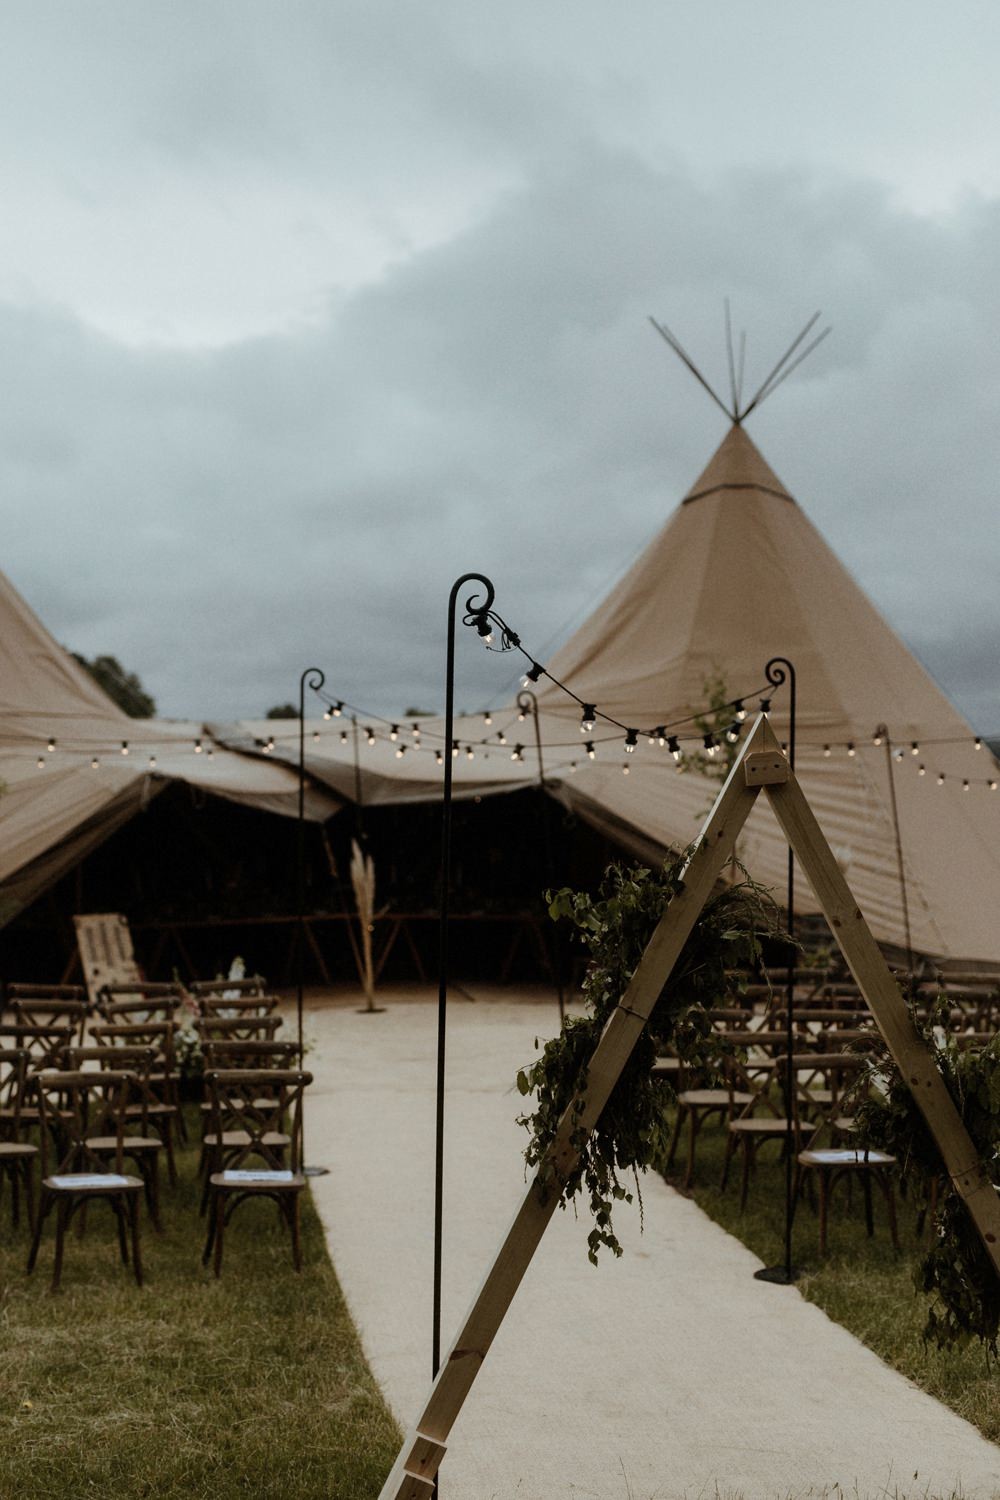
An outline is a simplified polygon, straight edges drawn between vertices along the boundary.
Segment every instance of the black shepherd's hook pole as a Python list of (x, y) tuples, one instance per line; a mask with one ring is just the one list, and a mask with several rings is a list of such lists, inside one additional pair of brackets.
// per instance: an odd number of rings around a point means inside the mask
[(296, 888), (297, 910), (297, 1038), (300, 1071), (304, 1063), (304, 1028), (303, 1017), (305, 926), (304, 833), (305, 775), (305, 692), (307, 685), (315, 691), (322, 687), (326, 677), (320, 668), (311, 667), (301, 672), (299, 686), (299, 729)]
[[(524, 688), (517, 694), (517, 706), (522, 713), (530, 712), (533, 720), (538, 764), (539, 787), (543, 794), (546, 787), (537, 697), (531, 689)], [(544, 868), (547, 888), (551, 888), (554, 882), (554, 868), (547, 806), (543, 800), (540, 812), (542, 824)], [(560, 1018), (561, 1023), (565, 1013), (563, 984), (557, 932), (553, 942), (555, 978)]]
[[(300, 1072), (304, 1065), (304, 973), (305, 939), (304, 818), (305, 796), (305, 691), (307, 686), (316, 691), (323, 686), (326, 677), (320, 668), (310, 667), (301, 672), (299, 687), (298, 815), (297, 820), (296, 892), (297, 912), (297, 1046)], [(300, 1161), (305, 1164), (304, 1111), (300, 1117)], [(303, 1165), (302, 1170), (305, 1176), (325, 1175), (328, 1169)]]
[[(794, 854), (790, 845), (788, 851), (786, 908), (789, 943), (786, 979), (785, 1099), (786, 1137), (785, 1165), (786, 1169), (785, 1194), (785, 1256), (783, 1265), (764, 1268), (755, 1274), (758, 1279), (791, 1285), (799, 1276), (792, 1263), (792, 1231), (794, 1212), (795, 1135), (793, 1121), (795, 1081), (794, 1070), (794, 994), (796, 975), (796, 951), (794, 943)], [(776, 689), (788, 681), (790, 693), (788, 747), (788, 759), (793, 774), (795, 768), (797, 696), (795, 667), (786, 657), (773, 657), (766, 665), (765, 672), (768, 683)]]
[(443, 1199), (444, 1096), (448, 975), (448, 933), (451, 857), (451, 836), (456, 604), (460, 590), (468, 583), (481, 584), (486, 591), (485, 599), (473, 594), (467, 599), (465, 608), (469, 623), (478, 618), (484, 620), (495, 599), (495, 591), (491, 581), (482, 575), (467, 572), (453, 583), (449, 598), (447, 622), (446, 699), (440, 890), (436, 1122), (432, 1354), (432, 1376), (437, 1377), (440, 1365)]

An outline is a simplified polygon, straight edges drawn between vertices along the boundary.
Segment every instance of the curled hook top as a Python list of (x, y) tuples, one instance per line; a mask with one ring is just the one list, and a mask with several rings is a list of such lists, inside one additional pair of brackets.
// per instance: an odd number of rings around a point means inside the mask
[(300, 677), (300, 684), (303, 688), (307, 686), (314, 691), (318, 691), (325, 683), (325, 675), (323, 671), (317, 667), (307, 667), (302, 673)]
[(480, 615), (489, 612), (495, 600), (495, 588), (491, 581), (483, 575), (469, 574), (461, 582), (476, 581), (484, 585), (486, 590), (485, 600), (480, 604), (475, 603), (479, 595), (473, 594), (466, 599), (465, 609), (469, 615)]
[(765, 675), (768, 682), (772, 687), (779, 687), (785, 683), (789, 673), (794, 674), (794, 668), (789, 660), (783, 657), (773, 657), (767, 663), (765, 669)]
[(525, 712), (529, 711), (537, 716), (538, 703), (535, 693), (529, 689), (523, 689), (518, 692), (516, 701), (518, 708)]

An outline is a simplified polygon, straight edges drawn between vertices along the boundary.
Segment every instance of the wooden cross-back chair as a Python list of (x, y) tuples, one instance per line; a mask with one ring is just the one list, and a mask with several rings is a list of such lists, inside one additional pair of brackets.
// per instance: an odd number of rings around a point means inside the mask
[(30, 1227), (35, 1228), (33, 1176), (34, 1163), (40, 1153), (38, 1147), (25, 1139), (27, 1122), (22, 1116), (28, 1085), (28, 1054), (24, 1048), (0, 1048), (0, 1186), (6, 1177), (11, 1185), (12, 1221), (15, 1228), (19, 1224), (21, 1191), (25, 1196)]
[[(157, 1231), (162, 1231), (159, 1191), (159, 1159), (164, 1143), (153, 1122), (159, 1101), (149, 1082), (156, 1063), (154, 1048), (146, 1046), (93, 1046), (69, 1047), (65, 1058), (68, 1069), (78, 1071), (93, 1063), (99, 1070), (114, 1072), (127, 1071), (132, 1077), (131, 1093), (124, 1112), (124, 1134), (122, 1144), (123, 1157), (132, 1162), (143, 1181), (148, 1212)], [(87, 1136), (86, 1148), (95, 1155), (108, 1160), (117, 1156), (118, 1144), (116, 1135), (100, 1128), (100, 1122), (95, 1121), (96, 1132)]]
[(75, 1033), (73, 1025), (49, 1023), (41, 1024), (16, 1022), (0, 1026), (0, 1047), (23, 1049), (27, 1054), (27, 1068), (28, 1080), (20, 1114), (21, 1123), (27, 1129), (37, 1127), (40, 1121), (40, 1108), (33, 1092), (33, 1080), (38, 1073), (46, 1069), (59, 1069), (63, 1064), (65, 1049), (73, 1043)]
[(291, 1235), (295, 1271), (301, 1270), (300, 1199), (307, 1182), (301, 1167), (303, 1089), (312, 1082), (312, 1074), (295, 1069), (214, 1069), (205, 1076), (211, 1108), (211, 1133), (206, 1139), (213, 1168), (206, 1180), (210, 1224), (202, 1261), (206, 1264), (214, 1252), (214, 1275), (221, 1274), (224, 1231), (237, 1207), (251, 1198), (272, 1198)]
[[(56, 1209), (56, 1239), (51, 1289), (54, 1293), (60, 1285), (66, 1231), (73, 1216), (94, 1201), (107, 1201), (117, 1221), (119, 1248), (123, 1264), (128, 1266), (130, 1237), (133, 1270), (137, 1283), (142, 1286), (138, 1209), (144, 1186), (142, 1178), (127, 1175), (124, 1170), (125, 1113), (133, 1080), (128, 1072), (89, 1070), (42, 1071), (34, 1080), (41, 1111), (42, 1186), (38, 1213), (26, 1270), (34, 1271), (45, 1223), (52, 1210)], [(110, 1158), (89, 1148), (87, 1137), (111, 1133), (115, 1146)]]
[[(297, 1043), (291, 1041), (242, 1039), (204, 1040), (202, 1048), (205, 1075), (217, 1069), (293, 1069), (299, 1062)], [(203, 1134), (209, 1130), (211, 1106), (207, 1088), (200, 1106), (203, 1124)], [(206, 1157), (204, 1146), (199, 1171), (204, 1168)], [(269, 1096), (265, 1093), (261, 1096), (265, 1101)]]
[(107, 1023), (91, 1026), (90, 1035), (96, 1045), (116, 1049), (134, 1047), (152, 1048), (154, 1056), (152, 1068), (147, 1078), (147, 1084), (155, 1100), (147, 1109), (147, 1119), (162, 1140), (166, 1154), (169, 1178), (173, 1185), (177, 1180), (174, 1141), (174, 1131), (184, 1140), (182, 1112), (180, 1108), (174, 1052), (174, 1039), (177, 1023), (162, 1021), (135, 1023)]

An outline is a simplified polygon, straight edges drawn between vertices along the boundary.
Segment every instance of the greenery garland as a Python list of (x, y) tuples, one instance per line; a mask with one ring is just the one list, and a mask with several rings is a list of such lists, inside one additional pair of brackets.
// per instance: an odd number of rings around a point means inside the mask
[[(580, 1130), (572, 1143), (581, 1151), (576, 1165), (564, 1180), (542, 1176), (542, 1192), (557, 1191), (562, 1207), (585, 1189), (595, 1224), (588, 1236), (588, 1257), (595, 1265), (601, 1245), (620, 1256), (622, 1251), (611, 1221), (615, 1201), (634, 1201), (621, 1176), (631, 1174), (642, 1209), (638, 1174), (661, 1160), (667, 1143), (665, 1111), (676, 1095), (668, 1081), (652, 1072), (657, 1055), (669, 1047), (688, 1066), (717, 1081), (727, 1046), (724, 1038), (712, 1028), (708, 1010), (740, 995), (738, 972), (759, 966), (763, 940), (780, 936), (778, 912), (772, 897), (740, 868), (738, 880), (710, 896), (589, 1138)], [(588, 1066), (606, 1022), (620, 1000), (656, 926), (673, 895), (681, 889), (686, 853), (668, 859), (660, 870), (612, 865), (606, 872), (596, 896), (567, 889), (547, 893), (552, 919), (569, 921), (590, 955), (583, 987), (584, 1015), (565, 1017), (560, 1033), (545, 1045), (540, 1058), (517, 1074), (519, 1093), (536, 1095), (533, 1111), (519, 1118), (531, 1135), (524, 1155), (529, 1166), (545, 1169), (544, 1158), (567, 1108), (578, 1121), (584, 1109)]]
[[(932, 1298), (923, 1338), (944, 1348), (978, 1338), (991, 1356), (997, 1357), (1000, 1331), (1000, 1280), (966, 1208), (951, 1186), (937, 1146), (909, 1088), (882, 1042), (858, 1085), (863, 1098), (855, 1111), (857, 1142), (895, 1155), (908, 1188), (926, 1215), (936, 1191), (933, 1244), (914, 1270), (915, 1285)], [(971, 1047), (946, 1030), (950, 1000), (942, 996), (925, 1019), (913, 1013), (914, 1024), (931, 1051), (987, 1173), (996, 1181), (1000, 1178), (1000, 1036), (986, 1037)]]

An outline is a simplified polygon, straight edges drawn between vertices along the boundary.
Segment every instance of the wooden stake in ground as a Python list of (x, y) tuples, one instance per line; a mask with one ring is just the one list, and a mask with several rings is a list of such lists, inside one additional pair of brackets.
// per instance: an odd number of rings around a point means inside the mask
[(356, 840), (352, 840), (350, 874), (355, 896), (361, 939), (361, 953), (360, 976), (366, 1000), (365, 1012), (374, 1013), (381, 1008), (375, 1006), (375, 986), (372, 941), (374, 924), (375, 880), (373, 856), (364, 854)]
[(967, 1206), (993, 1264), (1000, 1276), (1000, 1201), (982, 1165), (931, 1054), (915, 1030), (901, 994), (855, 902), (783, 752), (763, 714), (757, 720), (694, 845), (683, 875), (683, 886), (668, 905), (615, 1011), (609, 1018), (591, 1060), (583, 1113), (568, 1110), (433, 1386), (422, 1415), (406, 1439), (379, 1500), (429, 1500), (452, 1427), (560, 1198), (545, 1182), (565, 1180), (579, 1158), (580, 1141), (591, 1133), (714, 885), (731, 856), (736, 840), (761, 790), (765, 792), (792, 849), (798, 857), (875, 1020), (928, 1123), (954, 1187)]

